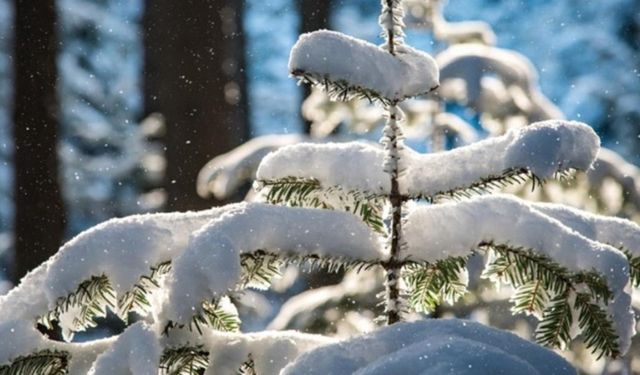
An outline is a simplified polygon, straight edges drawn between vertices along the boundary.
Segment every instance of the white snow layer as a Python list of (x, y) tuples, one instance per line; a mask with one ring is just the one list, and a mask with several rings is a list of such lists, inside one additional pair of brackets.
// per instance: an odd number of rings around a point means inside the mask
[(26, 320), (16, 320), (0, 323), (0, 365), (4, 365), (17, 358), (44, 349), (63, 351), (69, 353), (69, 375), (134, 375), (157, 374), (160, 355), (162, 348), (203, 345), (203, 350), (209, 351), (209, 368), (205, 374), (234, 374), (251, 354), (258, 374), (277, 374), (284, 367), (304, 352), (322, 345), (334, 343), (334, 339), (322, 336), (287, 331), (271, 332), (264, 332), (253, 334), (228, 333), (205, 329), (202, 334), (179, 329), (172, 330), (170, 335), (161, 334), (162, 325), (158, 324), (148, 326), (141, 322), (129, 327), (123, 334), (111, 338), (82, 343), (67, 343), (49, 340), (37, 331), (33, 323)]
[(351, 374), (367, 375), (380, 374), (419, 374), (423, 375), (458, 374), (476, 375), (481, 374), (528, 374), (553, 375), (576, 374), (575, 370), (563, 359), (553, 352), (522, 339), (508, 332), (494, 329), (473, 322), (458, 320), (443, 320), (439, 319), (397, 324), (382, 328), (370, 334), (313, 350), (304, 354), (282, 371), (282, 375), (302, 374), (311, 375), (328, 375)]
[(198, 212), (147, 214), (109, 220), (76, 236), (61, 248), (58, 253), (23, 278), (18, 286), (5, 295), (0, 297), (0, 317), (21, 317), (33, 322), (54, 307), (59, 297), (63, 297), (76, 290), (79, 284), (93, 276), (104, 274), (108, 276), (117, 295), (120, 296), (131, 288), (142, 275), (150, 274), (150, 268), (158, 263), (169, 260), (181, 253), (186, 246), (191, 233), (225, 212), (234, 209), (234, 204), (224, 207)]
[(236, 191), (241, 184), (254, 177), (255, 171), (260, 162), (268, 153), (284, 146), (310, 140), (311, 138), (296, 134), (287, 135), (269, 135), (254, 138), (229, 152), (218, 156), (208, 162), (199, 173), (197, 183), (197, 190), (199, 195), (206, 198), (211, 195), (219, 199), (227, 199)]
[(620, 218), (603, 216), (583, 211), (563, 205), (550, 203), (531, 203), (532, 207), (541, 212), (560, 221), (566, 226), (574, 230), (583, 236), (595, 241), (607, 244), (628, 251), (635, 256), (640, 256), (640, 226), (632, 221)]
[(289, 62), (289, 70), (293, 75), (308, 74), (320, 80), (327, 79), (334, 82), (345, 81), (350, 87), (369, 89), (390, 100), (400, 100), (426, 93), (438, 86), (438, 69), (434, 59), (426, 53), (404, 46), (398, 50), (396, 56), (392, 55), (387, 51), (371, 43), (351, 37), (341, 33), (325, 30), (302, 34), (292, 49)]
[(164, 347), (178, 347), (187, 344), (192, 346), (197, 345), (203, 345), (209, 352), (209, 366), (205, 375), (224, 374), (235, 374), (242, 364), (246, 361), (250, 355), (254, 362), (257, 374), (278, 374), (280, 370), (290, 363), (303, 353), (316, 347), (336, 342), (335, 339), (319, 335), (306, 334), (292, 331), (268, 331), (246, 334), (222, 332), (211, 330), (205, 330), (202, 335), (194, 335), (184, 330), (178, 330), (165, 337), (163, 343)]
[(295, 256), (314, 255), (365, 261), (375, 261), (385, 257), (379, 237), (357, 217), (349, 213), (329, 210), (285, 207), (256, 203), (240, 205), (205, 226), (193, 234), (185, 252), (174, 261), (173, 272), (169, 275), (168, 288), (169, 295), (163, 309), (163, 318), (184, 323), (200, 310), (200, 305), (203, 300), (221, 296), (234, 287), (239, 279), (241, 270), (240, 263), (240, 254), (262, 250), (269, 252)]
[(156, 335), (152, 328), (140, 322), (127, 328), (125, 332), (120, 335), (108, 350), (98, 356), (92, 368), (89, 372), (89, 375), (155, 375), (158, 373), (161, 351)]
[(69, 366), (69, 375), (86, 375), (91, 367), (97, 356), (109, 348), (115, 340), (113, 338), (97, 340), (85, 343), (68, 343), (49, 340), (37, 330), (34, 323), (25, 319), (20, 320), (16, 315), (15, 320), (10, 320), (0, 323), (0, 336), (2, 339), (0, 342), (0, 365), (6, 364), (20, 356), (28, 355), (34, 352), (42, 350), (54, 350), (68, 352), (70, 355)]
[(606, 307), (612, 316), (620, 342), (620, 346), (623, 353), (629, 348), (631, 338), (635, 333), (634, 327), (635, 321), (631, 306), (631, 296), (626, 288), (629, 281), (629, 266), (625, 255), (611, 246), (588, 239), (556, 219), (536, 209), (537, 206), (507, 195), (493, 195), (460, 202), (416, 207), (407, 215), (403, 238), (409, 246), (404, 255), (412, 260), (432, 262), (452, 256), (466, 256), (481, 243), (505, 244), (528, 249), (544, 254), (571, 271), (586, 271), (594, 269), (606, 278), (609, 287), (613, 293), (613, 301)]
[[(589, 126), (578, 122), (553, 120), (533, 124), (527, 127), (513, 130), (502, 136), (490, 138), (473, 144), (444, 152), (429, 154), (419, 154), (405, 147), (401, 152), (400, 163), (402, 173), (399, 181), (401, 193), (412, 196), (431, 196), (468, 187), (484, 179), (500, 176), (509, 169), (527, 169), (541, 179), (552, 177), (557, 171), (569, 169), (587, 170), (596, 158), (599, 148), (599, 138)], [(318, 179), (324, 187), (340, 186), (348, 190), (356, 190), (388, 195), (390, 191), (390, 179), (383, 169), (385, 154), (381, 148), (357, 142), (340, 144), (301, 144), (284, 147), (268, 155), (262, 162), (257, 172), (258, 180), (270, 181), (291, 177)]]

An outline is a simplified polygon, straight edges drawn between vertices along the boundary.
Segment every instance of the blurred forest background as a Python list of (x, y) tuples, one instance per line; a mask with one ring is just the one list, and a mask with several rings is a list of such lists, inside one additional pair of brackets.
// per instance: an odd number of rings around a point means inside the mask
[[(380, 41), (376, 14), (380, 11), (378, 0), (178, 0), (0, 0), (0, 215), (1, 293), (28, 271), (52, 255), (65, 240), (87, 228), (112, 217), (152, 211), (202, 209), (223, 203), (198, 197), (195, 185), (198, 173), (207, 161), (258, 135), (309, 132), (300, 110), (302, 99), (308, 95), (288, 76), (287, 63), (289, 50), (301, 32), (330, 27), (369, 41)], [(592, 124), (606, 145), (637, 165), (640, 161), (640, 0), (450, 0), (444, 9), (447, 20), (485, 20), (497, 34), (497, 46), (518, 51), (531, 59), (538, 69), (542, 91), (570, 118)], [(435, 54), (441, 47), (426, 30), (409, 30), (407, 39), (416, 47)], [(476, 124), (478, 115), (460, 109), (459, 115)]]

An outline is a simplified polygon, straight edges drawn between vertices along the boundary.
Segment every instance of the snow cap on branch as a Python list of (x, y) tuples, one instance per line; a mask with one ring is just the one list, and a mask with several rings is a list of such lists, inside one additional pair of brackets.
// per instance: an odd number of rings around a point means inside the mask
[[(187, 244), (190, 233), (227, 211), (233, 209), (234, 205), (197, 212), (145, 214), (109, 220), (78, 235), (63, 246), (58, 253), (23, 278), (18, 286), (5, 295), (0, 297), (0, 316), (20, 316), (34, 321), (55, 307), (60, 297), (64, 297), (77, 290), (78, 285), (94, 276), (106, 275), (117, 297), (130, 290), (132, 286), (138, 282), (141, 276), (149, 274), (152, 267), (161, 262), (169, 260), (181, 253)], [(65, 322), (60, 322), (64, 329), (72, 327), (65, 327)]]
[(242, 205), (213, 221), (194, 233), (184, 254), (176, 259), (168, 283), (169, 296), (166, 301), (164, 309), (166, 319), (183, 323), (198, 311), (203, 300), (219, 297), (235, 287), (240, 278), (240, 254), (258, 251), (293, 257), (315, 256), (331, 258), (337, 261), (352, 262), (350, 261), (374, 262), (385, 258), (378, 235), (355, 216), (349, 213), (318, 209), (294, 208), (254, 203)]
[(233, 150), (212, 159), (199, 171), (197, 182), (197, 192), (201, 197), (206, 198), (211, 195), (220, 200), (230, 198), (239, 188), (243, 184), (252, 179), (261, 160), (270, 152), (284, 146), (312, 140), (309, 137), (297, 134), (290, 134), (286, 135), (270, 135), (253, 138)]
[(510, 196), (510, 195), (481, 196), (470, 200), (426, 206), (416, 207), (407, 215), (405, 227), (405, 239), (409, 245), (405, 255), (413, 260), (434, 263), (439, 260), (451, 257), (465, 256), (480, 244), (506, 244), (510, 246), (530, 249), (545, 255), (564, 267), (577, 272), (594, 269), (606, 277), (610, 288), (615, 291), (624, 289), (628, 282), (628, 265), (624, 254), (611, 246), (590, 240), (574, 231), (557, 220), (539, 211), (532, 204)]
[[(599, 150), (599, 139), (591, 128), (581, 123), (557, 120), (536, 123), (527, 127), (513, 130), (503, 136), (491, 138), (449, 151), (431, 154), (420, 154), (407, 148), (401, 149), (400, 169), (404, 171), (400, 178), (401, 193), (411, 196), (426, 196), (431, 197), (463, 190), (491, 179), (501, 179), (508, 171), (521, 171), (530, 172), (540, 179), (552, 177), (555, 173), (571, 169), (584, 170), (589, 169)], [(388, 195), (390, 188), (389, 179), (383, 168), (385, 153), (381, 148), (361, 143), (330, 144), (300, 144), (285, 147), (268, 155), (262, 162), (257, 172), (257, 180), (272, 181), (292, 177), (318, 180), (323, 187), (340, 186), (347, 190), (356, 190)]]
[(394, 56), (376, 45), (333, 31), (321, 30), (310, 33), (302, 34), (292, 49), (289, 62), (289, 71), (295, 76), (309, 76), (321, 86), (326, 81), (345, 84), (352, 90), (369, 92), (391, 101), (396, 101), (427, 93), (438, 86), (438, 69), (434, 59), (427, 54), (409, 47), (404, 47)]
[(404, 234), (408, 247), (404, 255), (413, 260), (434, 263), (445, 258), (465, 256), (482, 244), (508, 245), (510, 247), (528, 249), (546, 256), (561, 266), (573, 272), (578, 272), (595, 270), (606, 279), (609, 288), (613, 294), (612, 300), (607, 307), (613, 318), (622, 353), (628, 350), (631, 338), (635, 333), (634, 327), (635, 322), (633, 313), (630, 308), (631, 301), (629, 293), (626, 289), (629, 282), (629, 267), (627, 259), (623, 253), (611, 246), (591, 240), (581, 235), (554, 218), (546, 215), (531, 204), (507, 195), (494, 195), (481, 197), (466, 201), (421, 207), (417, 207), (407, 215)]
[(153, 375), (157, 374), (161, 351), (160, 345), (156, 333), (142, 322), (138, 322), (125, 330), (115, 341), (108, 350), (98, 356), (92, 368), (88, 374), (93, 375), (131, 374), (142, 375)]
[(297, 374), (317, 375), (350, 373), (359, 374), (408, 374), (419, 373), (424, 375), (452, 373), (459, 374), (525, 374), (547, 374), (566, 375), (575, 374), (575, 370), (563, 359), (551, 351), (519, 338), (511, 333), (483, 326), (477, 323), (467, 321), (434, 319), (408, 323), (400, 323), (382, 328), (370, 334), (316, 349), (304, 354), (283, 370), (282, 375)]
[(583, 236), (592, 240), (610, 245), (628, 251), (635, 256), (640, 256), (640, 226), (632, 221), (620, 218), (599, 215), (572, 208), (564, 205), (549, 203), (531, 203), (532, 207), (541, 212), (560, 221), (566, 226), (574, 230)]

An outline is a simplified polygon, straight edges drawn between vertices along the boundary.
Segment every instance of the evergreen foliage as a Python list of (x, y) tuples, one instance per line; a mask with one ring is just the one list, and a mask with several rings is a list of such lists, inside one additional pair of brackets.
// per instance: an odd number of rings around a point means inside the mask
[(73, 314), (71, 327), (67, 327), (63, 328), (63, 335), (70, 340), (73, 338), (74, 333), (97, 325), (95, 318), (106, 316), (108, 308), (115, 308), (116, 304), (116, 296), (106, 275), (94, 276), (79, 285), (76, 291), (63, 298), (59, 299), (54, 309), (50, 311), (42, 317), (39, 322), (50, 330), (55, 328), (55, 322), (60, 322), (63, 315), (69, 313)]
[(208, 366), (209, 362), (209, 353), (200, 346), (195, 347), (185, 346), (186, 347), (171, 348), (164, 351), (160, 361), (160, 375), (200, 375), (204, 373)]
[(247, 360), (247, 361), (244, 362), (240, 368), (238, 372), (238, 375), (258, 375), (255, 368), (255, 362), (252, 357), (250, 353)]
[[(151, 320), (160, 319), (167, 340), (180, 334), (190, 339), (187, 344), (163, 349), (160, 361), (160, 374), (202, 374), (217, 363), (209, 363), (212, 352), (206, 345), (192, 345), (211, 331), (236, 332), (241, 328), (238, 313), (232, 301), (245, 288), (267, 289), (284, 265), (295, 265), (307, 268), (323, 268), (330, 272), (349, 270), (360, 271), (376, 267), (382, 268), (385, 274), (384, 310), (387, 324), (392, 324), (402, 320), (408, 308), (419, 313), (431, 313), (443, 302), (453, 304), (467, 292), (467, 257), (438, 254), (442, 257), (432, 262), (416, 260), (407, 255), (409, 245), (404, 236), (407, 214), (421, 205), (437, 205), (447, 198), (462, 200), (516, 183), (531, 181), (533, 189), (545, 181), (527, 168), (510, 169), (497, 176), (485, 176), (465, 187), (457, 187), (452, 182), (451, 189), (428, 196), (408, 196), (401, 194), (400, 177), (406, 172), (400, 163), (404, 150), (400, 101), (384, 98), (370, 88), (352, 86), (349, 82), (333, 81), (317, 72), (292, 71), (303, 81), (325, 89), (336, 100), (348, 100), (354, 97), (364, 98), (382, 105), (387, 113), (387, 122), (380, 142), (385, 152), (384, 169), (389, 178), (390, 190), (384, 194), (348, 190), (340, 186), (323, 186), (319, 180), (292, 176), (277, 180), (259, 181), (256, 186), (261, 198), (269, 204), (349, 212), (366, 224), (383, 244), (385, 255), (373, 260), (341, 255), (269, 247), (232, 249), (233, 241), (225, 236), (222, 250), (211, 244), (211, 251), (224, 250), (239, 258), (241, 272), (233, 287), (224, 286), (224, 291), (199, 302), (199, 306), (185, 305), (195, 313), (185, 322), (163, 321), (164, 317), (155, 315), (152, 294), (166, 286), (180, 265), (169, 260), (150, 266), (130, 290), (118, 296), (107, 274), (93, 276), (80, 284), (75, 291), (59, 299), (53, 309), (40, 318), (40, 323), (50, 330), (61, 324), (65, 340), (70, 340), (74, 333), (96, 325), (96, 318), (105, 316), (109, 310), (114, 311), (128, 324), (129, 313), (135, 312)], [(578, 325), (587, 346), (599, 356), (616, 357), (622, 354), (616, 325), (608, 309), (615, 295), (605, 276), (591, 269), (576, 271), (560, 264), (558, 260), (543, 254), (539, 249), (514, 246), (502, 238), (484, 239), (468, 252), (482, 254), (488, 259), (482, 276), (497, 284), (513, 286), (512, 312), (532, 315), (540, 319), (535, 335), (539, 343), (552, 347), (565, 348), (573, 339), (572, 327)], [(0, 368), (0, 374), (62, 374), (67, 372), (69, 352), (40, 351), (26, 356), (14, 358), (11, 363)], [(392, 55), (402, 52), (404, 40), (402, 0), (382, 0), (381, 24), (385, 41), (383, 48)], [(627, 251), (632, 284), (640, 285), (640, 258)], [(256, 362), (250, 351), (247, 359), (238, 369), (238, 374), (257, 375)], [(208, 222), (206, 230), (238, 213), (231, 211)], [(557, 164), (556, 177), (566, 178), (575, 171)], [(214, 241), (221, 238), (213, 236), (204, 239)], [(425, 243), (418, 246), (428, 249), (431, 244)], [(228, 233), (214, 233), (222, 237)], [(286, 208), (288, 214), (295, 209)], [(268, 220), (261, 225), (270, 226)]]
[(407, 287), (408, 301), (411, 307), (417, 312), (433, 312), (443, 301), (452, 304), (467, 293), (466, 282), (462, 280), (461, 275), (466, 272), (466, 259), (462, 258), (453, 258), (439, 261), (435, 265), (411, 263), (405, 265), (403, 269), (403, 279)]
[(22, 356), (15, 359), (11, 362), (11, 364), (0, 366), (0, 375), (24, 375), (28, 374), (41, 375), (62, 375), (67, 374), (68, 354), (64, 352), (47, 350), (43, 350), (27, 356)]
[(275, 181), (260, 181), (257, 185), (261, 190), (266, 202), (273, 204), (286, 205), (294, 207), (304, 207), (340, 210), (353, 213), (359, 217), (376, 232), (384, 234), (386, 229), (383, 220), (383, 211), (385, 203), (385, 198), (379, 195), (357, 191), (347, 191), (339, 186), (324, 187), (315, 179), (302, 179), (293, 177)]

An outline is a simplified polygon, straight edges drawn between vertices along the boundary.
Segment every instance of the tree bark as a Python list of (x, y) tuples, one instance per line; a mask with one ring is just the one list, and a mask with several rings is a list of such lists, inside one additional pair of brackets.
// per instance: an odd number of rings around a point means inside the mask
[(58, 174), (57, 143), (58, 124), (57, 119), (56, 83), (57, 79), (56, 58), (57, 43), (55, 0), (15, 0), (15, 33), (14, 46), (15, 76), (14, 128), (15, 148), (15, 244), (16, 264), (12, 280), (17, 281), (26, 273), (40, 264), (57, 251), (63, 239), (65, 222), (64, 209)]
[[(333, 0), (297, 0), (300, 16), (300, 33), (305, 33), (321, 29), (329, 29), (331, 12), (333, 4)], [(303, 85), (303, 93), (302, 100), (304, 101), (311, 93), (311, 85)], [(311, 129), (311, 123), (300, 115), (304, 123), (303, 129), (305, 133), (309, 134)]]
[(200, 198), (196, 193), (195, 183), (200, 168), (213, 157), (229, 150), (247, 140), (249, 130), (247, 118), (244, 35), (242, 29), (242, 15), (245, 1), (233, 0), (148, 0), (145, 15), (145, 104), (147, 113), (158, 112), (165, 116), (167, 125), (166, 144), (167, 169), (166, 174), (167, 210), (190, 210), (207, 208), (213, 205), (211, 201)]

